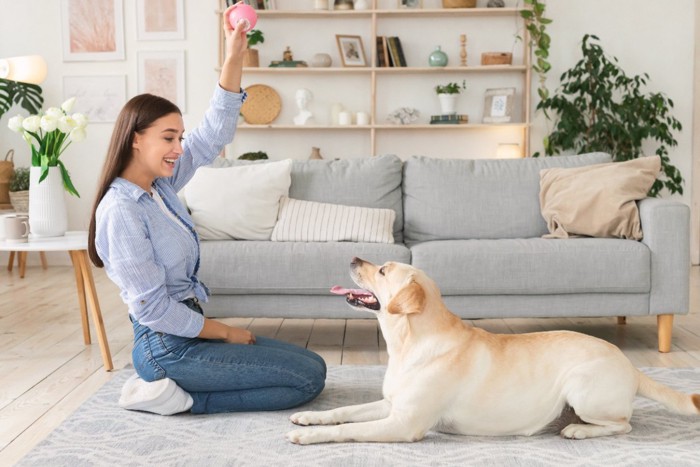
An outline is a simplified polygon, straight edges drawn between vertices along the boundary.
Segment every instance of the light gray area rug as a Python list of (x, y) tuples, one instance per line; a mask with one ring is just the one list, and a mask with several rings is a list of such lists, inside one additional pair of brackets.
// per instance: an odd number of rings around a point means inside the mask
[[(208, 415), (183, 414), (167, 417), (123, 410), (117, 406), (121, 385), (134, 370), (126, 368), (88, 400), (18, 464), (22, 466), (127, 466), (150, 465), (203, 466), (381, 466), (411, 465), (528, 466), (634, 465), (675, 467), (700, 465), (700, 417), (678, 416), (668, 412), (655, 402), (640, 398), (636, 399), (632, 433), (620, 436), (574, 441), (548, 434), (531, 437), (464, 437), (430, 432), (423, 441), (409, 444), (380, 444), (368, 443), (297, 446), (286, 441), (284, 434), (295, 426), (288, 421), (289, 415), (299, 409), (279, 412)], [(373, 401), (381, 398), (381, 385), (385, 368), (380, 366), (334, 366), (329, 368), (326, 390), (303, 409), (325, 410), (339, 406)], [(700, 368), (682, 369), (646, 368), (645, 372), (657, 380), (684, 392), (700, 392)]]

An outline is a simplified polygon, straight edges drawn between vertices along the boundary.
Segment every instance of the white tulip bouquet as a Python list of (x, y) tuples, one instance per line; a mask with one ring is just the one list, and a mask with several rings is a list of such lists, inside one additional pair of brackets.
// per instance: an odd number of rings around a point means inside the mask
[(19, 115), (13, 117), (8, 121), (8, 126), (12, 131), (21, 132), (26, 142), (30, 145), (32, 154), (30, 163), (34, 167), (41, 167), (40, 184), (48, 175), (49, 167), (60, 167), (64, 187), (70, 194), (79, 197), (78, 192), (73, 185), (68, 172), (63, 162), (59, 159), (61, 155), (72, 142), (82, 142), (86, 136), (87, 117), (83, 114), (77, 113), (70, 114), (75, 101), (75, 96), (64, 102), (60, 108), (52, 107), (38, 115), (32, 115), (26, 118)]

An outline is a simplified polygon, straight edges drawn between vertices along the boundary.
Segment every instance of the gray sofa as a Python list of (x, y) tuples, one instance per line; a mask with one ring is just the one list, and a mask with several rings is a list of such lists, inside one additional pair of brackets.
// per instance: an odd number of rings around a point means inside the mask
[(682, 203), (659, 199), (644, 199), (638, 203), (644, 236), (642, 241), (602, 238), (542, 239), (548, 231), (539, 206), (539, 170), (551, 167), (573, 167), (611, 161), (607, 154), (595, 153), (575, 156), (514, 160), (455, 160), (414, 157), (403, 162), (393, 155), (356, 160), (294, 161), (289, 198), (356, 206), (389, 208), (395, 210), (394, 244), (334, 242), (314, 243), (228, 240), (202, 242), (200, 278), (213, 292), (205, 313), (217, 317), (365, 318), (348, 307), (342, 298), (328, 294), (332, 285), (350, 286), (349, 263), (354, 255), (380, 264), (390, 260), (414, 264), (436, 280), (450, 310), (464, 318), (641, 316), (659, 315), (659, 350), (669, 351), (673, 315), (689, 312), (689, 208)]

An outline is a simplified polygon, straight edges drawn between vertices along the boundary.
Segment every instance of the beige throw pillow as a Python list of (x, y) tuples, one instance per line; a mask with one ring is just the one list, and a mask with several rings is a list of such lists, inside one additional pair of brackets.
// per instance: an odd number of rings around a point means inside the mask
[(550, 234), (544, 235), (545, 238), (565, 238), (578, 235), (596, 237), (621, 238), (639, 240), (643, 237), (636, 200), (643, 199), (653, 184), (661, 168), (660, 156), (650, 156), (623, 162), (599, 164), (573, 168), (553, 168), (540, 170), (540, 203), (542, 215), (547, 223)]
[(293, 199), (285, 197), (281, 200), (278, 219), (271, 236), (271, 241), (316, 242), (338, 242), (342, 241), (359, 242), (394, 243), (392, 230), (396, 214), (394, 210), (388, 209), (358, 207)]
[(276, 222), (281, 198), (288, 195), (291, 182), (291, 173), (292, 161), (288, 160), (223, 168), (200, 167), (184, 189), (187, 206), (190, 210), (196, 229), (202, 240), (269, 240)]

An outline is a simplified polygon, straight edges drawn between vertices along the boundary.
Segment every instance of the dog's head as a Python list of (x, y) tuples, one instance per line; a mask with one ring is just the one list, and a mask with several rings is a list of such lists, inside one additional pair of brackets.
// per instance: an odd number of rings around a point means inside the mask
[(435, 287), (424, 273), (418, 269), (406, 264), (394, 262), (388, 262), (380, 266), (358, 258), (353, 258), (351, 265), (351, 277), (356, 284), (370, 294), (354, 293), (346, 294), (348, 303), (355, 308), (377, 312), (385, 311), (392, 315), (420, 313), (425, 309), (429, 291)]

